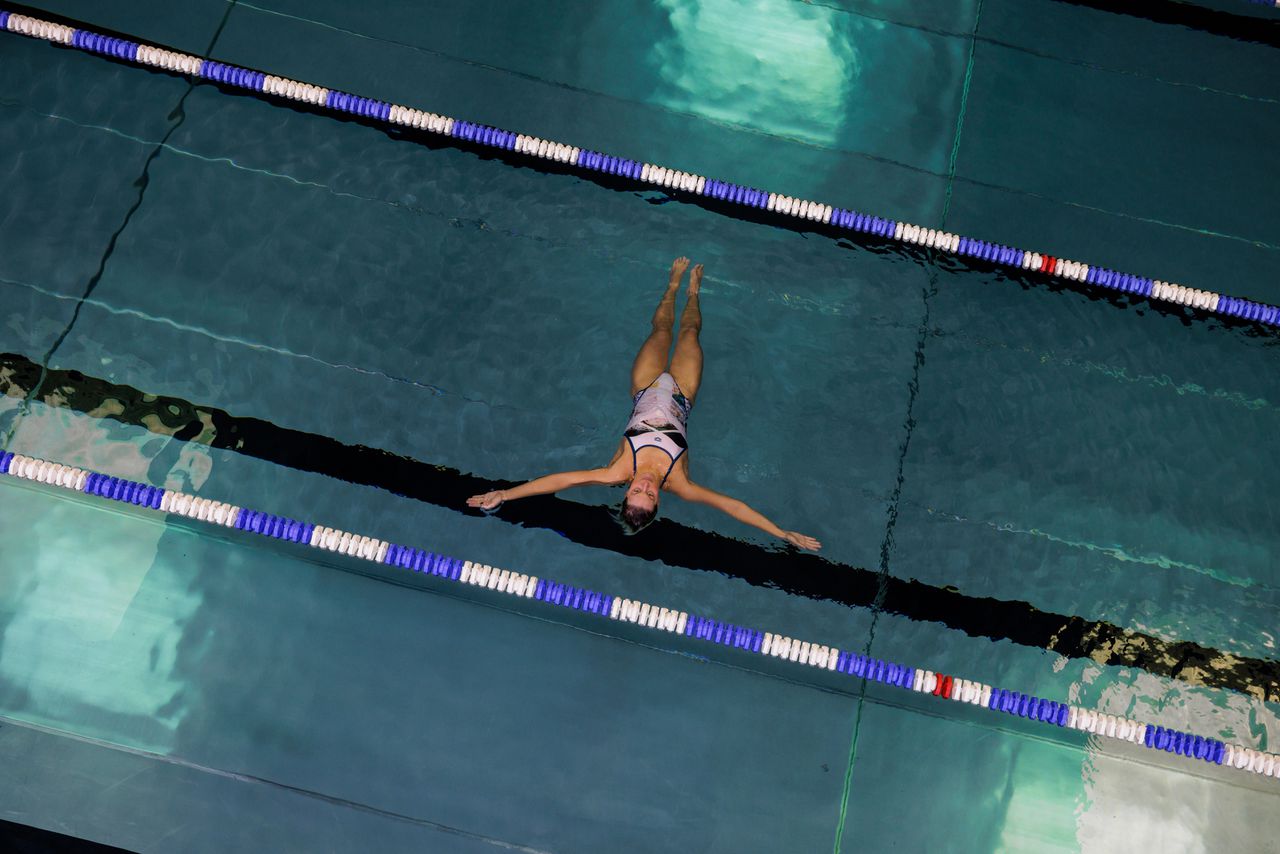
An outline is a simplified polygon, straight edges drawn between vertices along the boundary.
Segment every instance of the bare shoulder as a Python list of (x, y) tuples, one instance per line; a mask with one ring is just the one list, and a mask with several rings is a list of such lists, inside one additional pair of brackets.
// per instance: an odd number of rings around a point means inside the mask
[(626, 444), (624, 439), (608, 465), (599, 470), (604, 478), (606, 483), (610, 485), (615, 485), (623, 483), (629, 480), (631, 473), (631, 459), (623, 453)]
[(688, 466), (688, 451), (681, 457), (669, 474), (663, 486), (664, 489), (679, 497), (684, 497), (698, 487), (689, 479)]
[(624, 460), (624, 452), (627, 448), (627, 440), (622, 437), (607, 467), (611, 468), (618, 464), (619, 462)]

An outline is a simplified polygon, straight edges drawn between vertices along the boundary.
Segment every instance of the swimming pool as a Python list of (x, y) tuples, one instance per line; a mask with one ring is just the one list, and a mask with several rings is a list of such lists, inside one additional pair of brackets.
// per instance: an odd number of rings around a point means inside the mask
[[(1269, 749), (1274, 717), (1274, 489), (1262, 474), (1274, 448), (1274, 336), (1262, 329), (754, 217), (664, 192), (299, 110), (5, 34), (3, 149), (11, 152), (3, 214), (5, 449), (14, 450), (773, 630)], [(7, 790), (5, 817), (133, 848), (307, 845), (556, 850), (803, 850), (945, 843), (961, 850), (1123, 847), (1137, 831), (1164, 847), (1265, 846), (1275, 779), (1213, 776), (1191, 764), (1160, 766), (1097, 741), (580, 616), (370, 577), (350, 562), (49, 492), (7, 480), (2, 700), (8, 751), (31, 775)], [(1264, 163), (1277, 123), (1274, 44), (1230, 37), (1223, 22), (1270, 12), (1247, 6), (1197, 27), (1057, 3), (984, 3), (927, 11), (891, 4), (628, 4), (526, 11), (471, 5), (424, 18), (387, 6), (365, 16), (278, 4), (193, 4), (185, 16), (46, 3), (59, 14), (244, 65), (787, 192), (1272, 301), (1275, 212)], [(664, 504), (664, 527), (635, 539), (615, 534), (603, 489), (481, 519), (459, 507), (472, 485), (591, 464), (611, 451), (624, 414), (625, 376), (673, 254), (704, 260), (705, 382), (691, 425), (695, 476), (824, 541), (821, 558), (799, 558), (701, 508)], [(20, 404), (47, 358), (46, 401)]]

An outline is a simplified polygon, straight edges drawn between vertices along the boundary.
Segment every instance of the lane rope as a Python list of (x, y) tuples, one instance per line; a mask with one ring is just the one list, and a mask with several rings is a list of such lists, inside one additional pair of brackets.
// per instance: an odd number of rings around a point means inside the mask
[(861, 678), (936, 698), (973, 705), (1055, 727), (1068, 728), (1259, 775), (1280, 779), (1280, 757), (1254, 748), (1060, 702), (958, 676), (862, 655), (837, 647), (734, 624), (664, 606), (589, 590), (539, 577), (316, 524), (102, 474), (98, 472), (6, 451), (0, 455), (0, 474), (13, 477), (340, 554), (590, 614), (764, 656)]
[(1154, 300), (1169, 302), (1202, 312), (1280, 327), (1280, 307), (1065, 258), (1046, 252), (1033, 251), (712, 178), (651, 163), (634, 160), (299, 81), (133, 41), (7, 11), (0, 11), (0, 29), (7, 31), (182, 74), (390, 124), (401, 125), (484, 146), (518, 152), (591, 171), (597, 171), (685, 193), (770, 212), (1033, 273)]

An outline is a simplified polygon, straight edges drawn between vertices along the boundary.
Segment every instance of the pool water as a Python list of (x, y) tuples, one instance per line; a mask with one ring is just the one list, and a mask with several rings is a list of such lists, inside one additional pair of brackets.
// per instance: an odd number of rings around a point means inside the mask
[[(1280, 501), (1273, 479), (1280, 395), (1275, 334), (1168, 306), (1078, 290), (937, 255), (737, 212), (667, 191), (375, 127), (0, 32), (0, 433), (7, 449), (988, 682), (1275, 751)], [(1148, 758), (1101, 741), (578, 615), (372, 574), (357, 563), (3, 479), (0, 518), (0, 818), (135, 850), (319, 849), (469, 851), (1135, 850), (1268, 850), (1276, 836), (1276, 781)], [(105, 8), (68, 0), (41, 9), (204, 56), (639, 159), (1272, 303), (1278, 302), (1274, 142), (1280, 135), (1275, 10), (1223, 1), (1190, 13), (1119, 13), (1071, 2), (679, 2), (395, 4), (193, 2)], [(593, 487), (478, 515), (462, 505), (473, 490), (608, 461), (627, 415), (629, 370), (675, 255), (703, 262), (704, 380), (690, 422), (691, 476), (824, 543), (820, 555), (800, 555), (710, 509), (666, 499), (656, 528), (626, 539), (610, 519), (617, 491)]]

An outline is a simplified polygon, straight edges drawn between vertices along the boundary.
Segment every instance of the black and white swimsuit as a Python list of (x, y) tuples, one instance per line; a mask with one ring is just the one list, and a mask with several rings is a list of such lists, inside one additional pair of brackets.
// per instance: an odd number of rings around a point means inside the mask
[(663, 484), (679, 459), (687, 450), (686, 424), (691, 405), (670, 373), (663, 372), (651, 385), (637, 393), (633, 400), (633, 409), (624, 433), (633, 454), (633, 476), (638, 452), (643, 447), (658, 447), (671, 457), (671, 462), (663, 479)]

